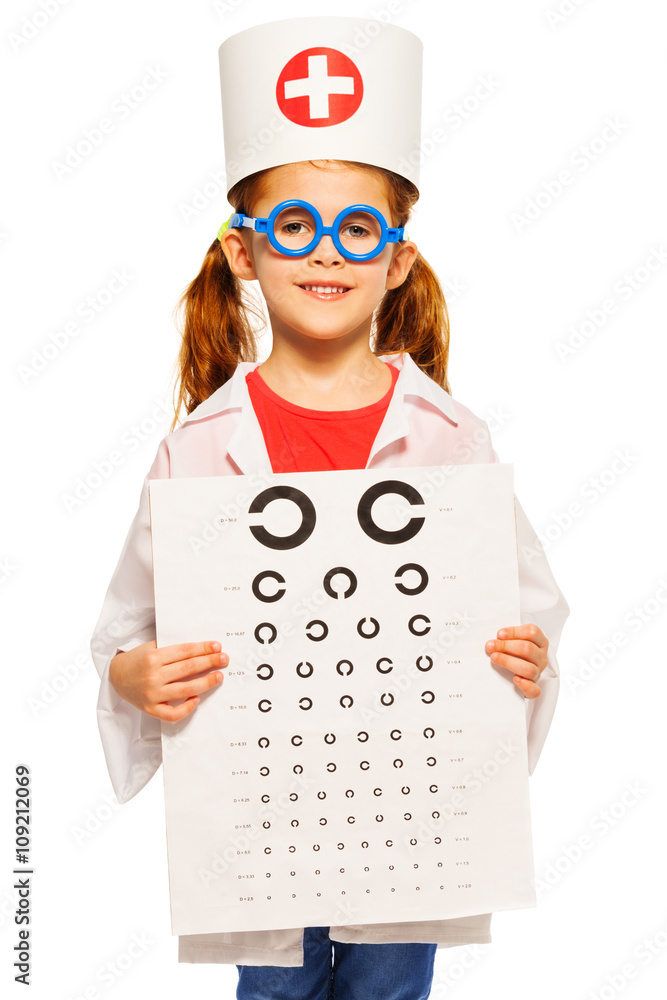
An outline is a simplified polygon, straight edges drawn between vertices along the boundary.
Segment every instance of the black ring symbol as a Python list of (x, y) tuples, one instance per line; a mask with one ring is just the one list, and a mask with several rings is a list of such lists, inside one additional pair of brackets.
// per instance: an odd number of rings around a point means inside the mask
[[(397, 740), (402, 738), (402, 734), (400, 730), (396, 729), (392, 730), (390, 736), (393, 740)], [(399, 735), (394, 735), (397, 734)]]
[(322, 799), (326, 798), (326, 792), (322, 791), (321, 791), (317, 793), (317, 797), (320, 799)]
[(383, 815), (381, 814), (377, 814), (375, 818), (377, 822), (382, 822), (383, 820)]
[(320, 825), (326, 825), (327, 823), (327, 819), (323, 817), (319, 820)]
[[(325, 622), (318, 620), (313, 620), (305, 626), (306, 636), (313, 641), (320, 641), (326, 638), (328, 634), (328, 627)], [(312, 635), (309, 630), (316, 626), (321, 626), (322, 630), (323, 630), (321, 635)]]
[(286, 499), (292, 501), (300, 508), (302, 515), (302, 521), (300, 527), (290, 536), (276, 536), (272, 534), (262, 525), (255, 525), (249, 526), (251, 532), (258, 542), (272, 549), (279, 550), (285, 550), (299, 546), (312, 534), (316, 521), (316, 515), (315, 508), (311, 500), (301, 491), (292, 487), (280, 485), (265, 489), (253, 500), (248, 510), (248, 514), (262, 513), (271, 501), (278, 499)]
[(357, 576), (348, 568), (339, 566), (328, 571), (323, 580), (323, 586), (326, 593), (334, 599), (338, 599), (339, 594), (334, 591), (331, 585), (331, 580), (335, 575), (340, 574), (347, 576), (349, 583), (348, 587), (343, 593), (343, 598), (346, 599), (352, 595), (357, 589)]
[(414, 846), (418, 842), (416, 838), (410, 838), (410, 844)]
[(368, 842), (364, 841), (361, 843), (362, 848), (368, 848)]
[[(296, 847), (294, 845), (290, 845), (289, 847), (289, 851), (292, 853), (294, 853), (296, 851)], [(296, 874), (293, 872), (291, 872), (291, 874)]]
[(335, 734), (331, 733), (327, 733), (324, 737), (324, 741), (329, 744), (331, 744), (335, 742), (336, 738)]
[(291, 801), (297, 801), (298, 799), (298, 794), (294, 792), (290, 793), (289, 797)]
[(431, 727), (426, 727), (423, 731), (423, 733), (424, 737), (429, 739), (434, 737), (435, 735), (435, 730)]
[(434, 766), (436, 763), (436, 758), (431, 756), (426, 759), (426, 761), (428, 766)]
[[(340, 705), (344, 708), (350, 708), (353, 704), (353, 698), (349, 695), (342, 695), (339, 701)], [(343, 703), (347, 702), (347, 704)]]
[[(364, 618), (359, 621), (357, 625), (357, 630), (359, 635), (365, 638), (370, 638), (374, 637), (379, 633), (380, 627), (378, 621), (374, 618)], [(366, 621), (370, 621), (373, 625), (374, 631), (368, 633), (362, 630)]]
[[(337, 846), (339, 850), (345, 849), (344, 848), (344, 843), (340, 842), (338, 842)], [(344, 871), (344, 870), (345, 869), (341, 870)]]
[(372, 507), (377, 499), (388, 494), (396, 494), (407, 500), (410, 505), (424, 504), (424, 499), (414, 487), (409, 484), (396, 480), (388, 480), (373, 485), (361, 497), (357, 510), (357, 518), (362, 529), (372, 540), (385, 544), (395, 544), (410, 540), (418, 533), (424, 523), (425, 517), (413, 518), (401, 529), (394, 531), (384, 530), (377, 526), (372, 517)]
[(260, 768), (260, 773), (262, 776), (266, 776), (270, 773), (270, 769), (268, 767), (264, 766)]
[(393, 766), (396, 768), (402, 768), (403, 766), (403, 760), (399, 758), (398, 758), (393, 761)]
[(291, 743), (296, 746), (301, 746), (302, 744), (302, 737), (298, 734), (294, 734), (291, 739)]
[(298, 827), (299, 825), (299, 821), (295, 819), (294, 818), (291, 822), (291, 826), (294, 827)]
[(262, 737), (258, 739), (258, 744), (261, 748), (265, 748), (269, 746), (270, 742), (268, 738), (266, 737)]
[(435, 811), (431, 813), (432, 817), (432, 818), (436, 818), (436, 819), (440, 817), (440, 815), (439, 811)]
[(410, 820), (412, 817), (413, 816), (409, 813), (405, 813), (404, 815), (404, 819), (406, 820)]
[(364, 770), (367, 770), (370, 766), (369, 762), (364, 760), (360, 762), (360, 768)]
[(275, 580), (278, 584), (283, 584), (286, 582), (284, 578), (280, 573), (271, 570), (267, 570), (257, 574), (252, 583), (252, 591), (255, 597), (262, 602), (271, 603), (279, 600), (285, 593), (285, 588), (281, 588), (274, 595), (266, 595), (262, 593), (259, 586), (262, 581), (267, 578)]
[[(431, 669), (433, 665), (433, 661), (431, 657), (427, 655), (421, 655), (416, 659), (416, 664), (417, 668), (421, 671), (427, 671)], [(427, 662), (427, 666), (421, 666), (420, 663), (424, 658)]]
[(386, 846), (390, 847), (393, 846), (393, 841), (390, 839), (386, 841)]
[(270, 821), (266, 821), (262, 823), (263, 827), (263, 828), (267, 829), (271, 827), (271, 825)]
[(364, 742), (368, 741), (369, 737), (368, 733), (364, 731), (360, 731), (357, 737), (359, 742)]
[(320, 849), (320, 845), (318, 844), (314, 844), (312, 849), (315, 851), (319, 851)]
[(301, 774), (303, 771), (303, 766), (299, 764), (295, 764), (293, 768), (293, 773), (297, 774)]
[[(258, 666), (256, 670), (257, 675), (261, 680), (270, 679), (273, 675), (274, 671), (272, 666), (266, 663)], [(268, 673), (261, 673), (261, 671), (268, 671)]]
[(429, 791), (433, 793), (436, 793), (438, 790), (438, 786), (434, 784), (433, 784), (429, 786)]
[(382, 704), (387, 706), (392, 704), (394, 701), (394, 695), (389, 692), (386, 692), (381, 695), (380, 700)]
[(309, 710), (313, 705), (312, 699), (308, 698), (301, 698), (299, 701), (299, 707), (304, 710)]
[(266, 802), (270, 801), (270, 796), (267, 794), (265, 794), (261, 796), (261, 800), (262, 802)]
[(410, 792), (410, 787), (408, 786), (402, 786), (402, 788), (401, 790), (403, 794), (409, 794)]
[(264, 849), (264, 853), (269, 854), (271, 853), (271, 848), (269, 847), (267, 847)]
[(355, 822), (355, 818), (354, 816), (350, 816), (347, 818), (347, 822), (351, 824), (352, 824)]
[(423, 567), (415, 563), (406, 563), (397, 570), (395, 576), (400, 577), (407, 571), (414, 570), (420, 574), (421, 578), (420, 582), (416, 588), (408, 588), (402, 583), (395, 583), (396, 589), (400, 592), (407, 595), (414, 595), (423, 592), (428, 584), (428, 573)]
[(382, 789), (379, 787), (378, 787), (373, 790), (374, 795), (379, 796), (382, 794)]
[[(254, 634), (256, 641), (262, 644), (269, 644), (275, 641), (277, 637), (277, 629), (272, 623), (266, 622), (261, 622), (256, 628)], [(264, 628), (267, 628), (271, 630), (271, 638), (267, 640), (261, 639), (260, 630)]]
[[(377, 670), (382, 673), (386, 673), (390, 672), (393, 668), (393, 663), (390, 658), (386, 657), (382, 657), (377, 660), (376, 667)], [(384, 668), (379, 665), (385, 662), (391, 665)]]
[[(422, 614), (417, 614), (410, 619), (408, 625), (409, 631), (416, 636), (422, 636), (426, 634), (430, 631), (431, 623), (430, 619), (426, 616)], [(420, 620), (426, 623), (427, 627), (420, 629), (422, 630), (417, 629), (415, 623)]]
[[(312, 664), (307, 661), (300, 661), (296, 668), (296, 672), (299, 677), (306, 678), (312, 675), (314, 669)], [(309, 668), (308, 672), (302, 672), (301, 667)]]
[[(339, 661), (336, 665), (336, 671), (342, 676), (348, 676), (354, 670), (353, 666), (352, 661), (345, 659)], [(344, 671), (341, 668), (343, 664), (347, 664), (350, 670)]]
[(421, 699), (424, 703), (428, 704), (432, 703), (435, 699), (435, 694), (431, 691), (423, 691), (421, 697)]
[[(258, 709), (263, 712), (267, 712), (270, 711), (272, 706), (270, 700), (266, 699), (263, 699), (258, 702)], [(269, 707), (261, 707), (266, 704)]]
[(354, 796), (354, 791), (351, 789), (347, 789), (345, 793), (346, 797), (350, 798)]
[(328, 762), (326, 766), (326, 769), (331, 772), (335, 771), (336, 769), (336, 764), (333, 762)]

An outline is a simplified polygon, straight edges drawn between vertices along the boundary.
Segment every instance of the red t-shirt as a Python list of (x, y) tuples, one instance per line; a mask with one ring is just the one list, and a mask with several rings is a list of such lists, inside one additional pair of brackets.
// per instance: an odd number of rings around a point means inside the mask
[(267, 384), (255, 368), (245, 376), (251, 400), (263, 434), (274, 473), (315, 471), (365, 468), (371, 448), (388, 407), (399, 372), (397, 368), (389, 364), (392, 380), (391, 387), (383, 397), (374, 404), (351, 410), (328, 411), (310, 409), (293, 404), (276, 394)]

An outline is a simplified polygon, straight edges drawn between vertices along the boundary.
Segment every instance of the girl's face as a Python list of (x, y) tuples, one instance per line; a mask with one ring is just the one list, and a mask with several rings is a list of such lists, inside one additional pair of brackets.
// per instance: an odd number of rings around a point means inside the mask
[[(417, 248), (413, 243), (387, 244), (379, 255), (368, 261), (349, 261), (338, 252), (330, 236), (323, 236), (319, 244), (307, 255), (295, 258), (284, 255), (272, 247), (266, 235), (246, 230), (227, 230), (223, 235), (223, 248), (233, 272), (239, 277), (258, 280), (267, 305), (274, 338), (308, 338), (312, 341), (355, 340), (362, 337), (368, 342), (373, 312), (387, 289), (396, 287), (403, 282), (416, 256)], [(265, 219), (279, 202), (296, 198), (309, 202), (319, 211), (325, 226), (330, 226), (341, 210), (354, 204), (367, 204), (379, 210), (390, 225), (397, 224), (390, 216), (384, 181), (374, 172), (331, 163), (318, 168), (305, 161), (274, 167), (266, 177), (252, 214)], [(332, 286), (346, 290), (319, 294), (312, 286)]]

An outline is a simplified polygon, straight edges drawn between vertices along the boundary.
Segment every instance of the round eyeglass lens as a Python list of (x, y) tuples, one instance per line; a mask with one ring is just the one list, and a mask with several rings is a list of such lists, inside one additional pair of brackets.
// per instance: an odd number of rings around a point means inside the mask
[(338, 231), (338, 237), (343, 248), (347, 251), (356, 255), (363, 255), (373, 252), (377, 248), (381, 241), (383, 233), (381, 224), (372, 214), (356, 209), (343, 218), (339, 224)]
[(288, 251), (298, 251), (304, 249), (315, 239), (317, 227), (316, 222), (312, 214), (308, 209), (298, 206), (284, 208), (275, 218), (273, 224), (274, 237), (278, 243)]

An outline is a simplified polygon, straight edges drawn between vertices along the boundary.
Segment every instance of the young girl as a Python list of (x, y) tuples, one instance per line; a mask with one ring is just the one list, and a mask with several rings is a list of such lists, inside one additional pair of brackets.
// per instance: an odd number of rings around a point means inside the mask
[[(419, 192), (410, 180), (371, 162), (304, 158), (251, 173), (231, 188), (228, 198), (235, 211), (209, 248), (200, 271), (182, 296), (185, 316), (177, 413), (183, 404), (188, 416), (160, 444), (92, 639), (93, 656), (102, 679), (98, 717), (111, 778), (119, 802), (127, 801), (148, 781), (161, 762), (160, 726), (196, 711), (202, 693), (223, 682), (228, 657), (216, 640), (156, 647), (147, 482), (155, 478), (496, 462), (486, 423), (450, 396), (447, 378), (448, 322), (443, 294), (436, 276), (403, 231)], [(490, 940), (490, 913), (450, 920), (193, 935), (179, 938), (179, 961), (235, 963), (239, 973), (237, 998), (311, 998), (413, 1000), (429, 996), (436, 948)], [(485, 651), (526, 698), (529, 772), (533, 772), (549, 726), (558, 690), (557, 643), (569, 610), (552, 576), (537, 537), (516, 502), (522, 620), (510, 622), (486, 643)], [(259, 364), (242, 281), (258, 281), (267, 306), (273, 340), (269, 356)]]

